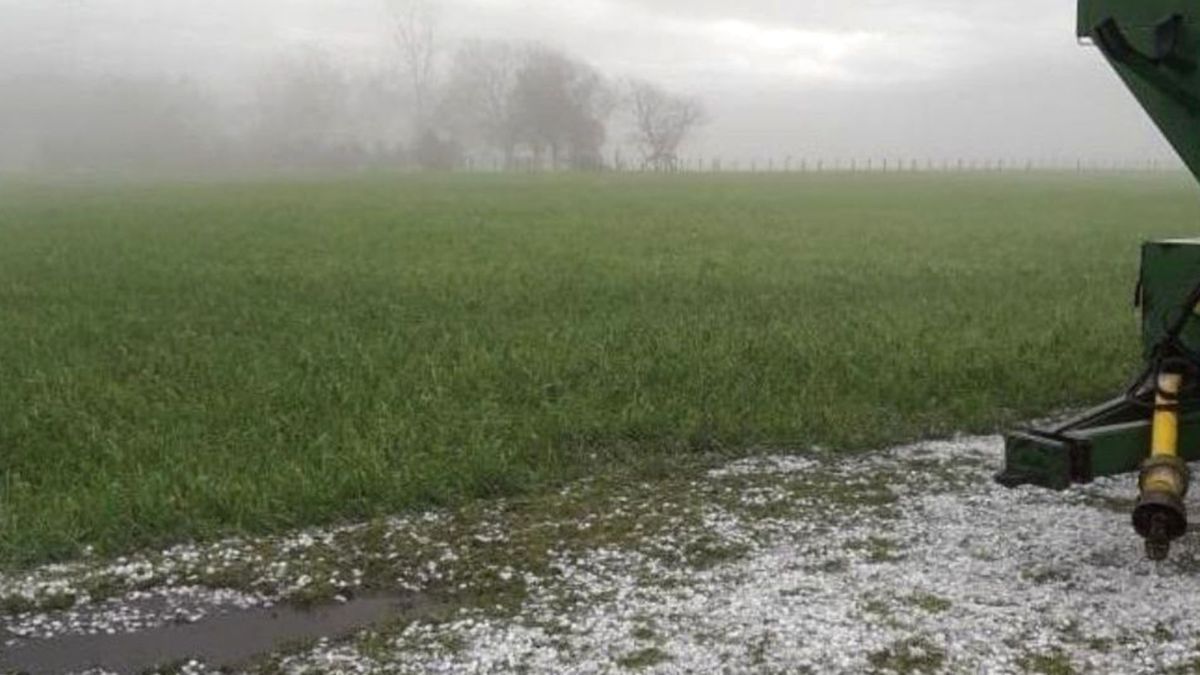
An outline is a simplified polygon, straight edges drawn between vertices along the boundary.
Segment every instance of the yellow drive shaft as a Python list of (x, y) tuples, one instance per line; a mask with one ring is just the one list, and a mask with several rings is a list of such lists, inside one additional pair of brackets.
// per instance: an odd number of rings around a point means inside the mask
[(1164, 560), (1169, 553), (1170, 543), (1184, 534), (1187, 528), (1187, 517), (1183, 499), (1188, 491), (1189, 479), (1188, 467), (1179, 454), (1179, 430), (1180, 396), (1184, 379), (1182, 374), (1164, 371), (1158, 377), (1152, 432), (1151, 455), (1143, 465), (1139, 482), (1140, 498), (1133, 517), (1135, 528), (1145, 540), (1147, 555), (1153, 560)]

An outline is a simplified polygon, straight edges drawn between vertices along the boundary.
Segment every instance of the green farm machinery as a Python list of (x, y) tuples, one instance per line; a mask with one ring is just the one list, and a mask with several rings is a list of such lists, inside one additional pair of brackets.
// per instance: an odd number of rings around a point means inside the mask
[[(1200, 239), (1152, 241), (1144, 244), (1137, 299), (1141, 309), (1145, 369), (1119, 398), (1059, 424), (1010, 433), (1006, 439), (1006, 467), (997, 479), (1008, 487), (1029, 484), (1060, 490), (1100, 477), (1140, 471), (1139, 495), (1133, 516), (1135, 529), (1145, 541), (1147, 554), (1153, 560), (1166, 559), (1171, 543), (1187, 532), (1186, 496), (1190, 477), (1187, 462), (1200, 460)], [(1078, 36), (1096, 45), (1196, 177), (1200, 180), (1200, 0), (1079, 0)]]

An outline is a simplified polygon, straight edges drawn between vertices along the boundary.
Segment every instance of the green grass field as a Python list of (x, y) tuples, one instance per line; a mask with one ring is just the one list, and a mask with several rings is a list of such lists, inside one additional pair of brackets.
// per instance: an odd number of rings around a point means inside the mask
[(1047, 412), (1100, 400), (1116, 390), (1138, 366), (1137, 326), (1131, 304), (1139, 241), (1147, 235), (1200, 233), (1200, 199), (1186, 177), (1026, 175), (379, 177), (352, 180), (156, 186), (0, 185), (0, 563), (18, 565), (75, 555), (87, 544), (104, 554), (185, 539), (274, 530), (533, 490), (588, 472), (633, 466), (662, 467), (697, 452), (826, 448), (848, 452), (961, 431), (984, 432)]

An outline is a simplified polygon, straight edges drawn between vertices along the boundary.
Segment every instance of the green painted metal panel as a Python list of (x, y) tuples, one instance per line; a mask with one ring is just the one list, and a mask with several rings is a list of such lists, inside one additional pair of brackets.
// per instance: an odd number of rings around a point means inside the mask
[[(1117, 475), (1137, 471), (1149, 454), (1151, 438), (1151, 423), (1147, 421), (1091, 429), (1073, 435), (1091, 446), (1091, 465), (1094, 477)], [(1189, 462), (1200, 461), (1200, 415), (1192, 414), (1182, 417), (1180, 424), (1180, 454)]]
[(1012, 433), (1006, 437), (1005, 454), (1005, 470), (996, 478), (1003, 484), (1010, 487), (1022, 485), (1034, 485), (1056, 490), (1067, 489), (1073, 482), (1080, 482), (1071, 475), (1071, 448), (1066, 442), (1034, 431)]
[[(1146, 357), (1150, 357), (1155, 346), (1163, 340), (1171, 326), (1175, 325), (1185, 313), (1195, 315), (1196, 307), (1185, 307), (1200, 280), (1200, 239), (1151, 241), (1143, 246), (1142, 259), (1141, 294), (1143, 335)], [(1184, 345), (1193, 351), (1200, 353), (1200, 316), (1188, 322), (1181, 335)]]
[[(1092, 478), (1137, 472), (1149, 455), (1151, 440), (1151, 422), (1146, 421), (1085, 430), (1071, 436), (1089, 444)], [(1188, 435), (1195, 436), (1195, 432), (1191, 431)], [(1185, 430), (1181, 426), (1181, 433)]]
[(1077, 33), (1079, 37), (1090, 37), (1094, 28), (1107, 18), (1114, 17), (1129, 26), (1146, 28), (1155, 26), (1163, 19), (1174, 14), (1181, 14), (1188, 18), (1193, 17), (1200, 17), (1200, 3), (1193, 0), (1082, 0), (1079, 4), (1079, 19)]
[(1200, 2), (1193, 0), (1080, 0), (1078, 35), (1093, 40), (1193, 173), (1200, 179), (1200, 67)]

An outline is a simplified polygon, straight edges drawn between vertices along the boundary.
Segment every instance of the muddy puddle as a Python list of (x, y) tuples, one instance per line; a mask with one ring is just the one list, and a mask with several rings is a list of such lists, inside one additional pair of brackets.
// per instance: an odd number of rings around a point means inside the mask
[(389, 595), (357, 598), (346, 602), (305, 609), (287, 606), (258, 609), (225, 611), (191, 623), (176, 623), (137, 632), (112, 635), (70, 635), (46, 639), (24, 640), (3, 649), (4, 637), (0, 629), (0, 673), (28, 673), (32, 675), (52, 675), (98, 669), (119, 673), (139, 673), (196, 658), (213, 667), (233, 668), (287, 647), (323, 638), (341, 638), (390, 620), (421, 617), (430, 613), (435, 605), (429, 600), (417, 595)]

